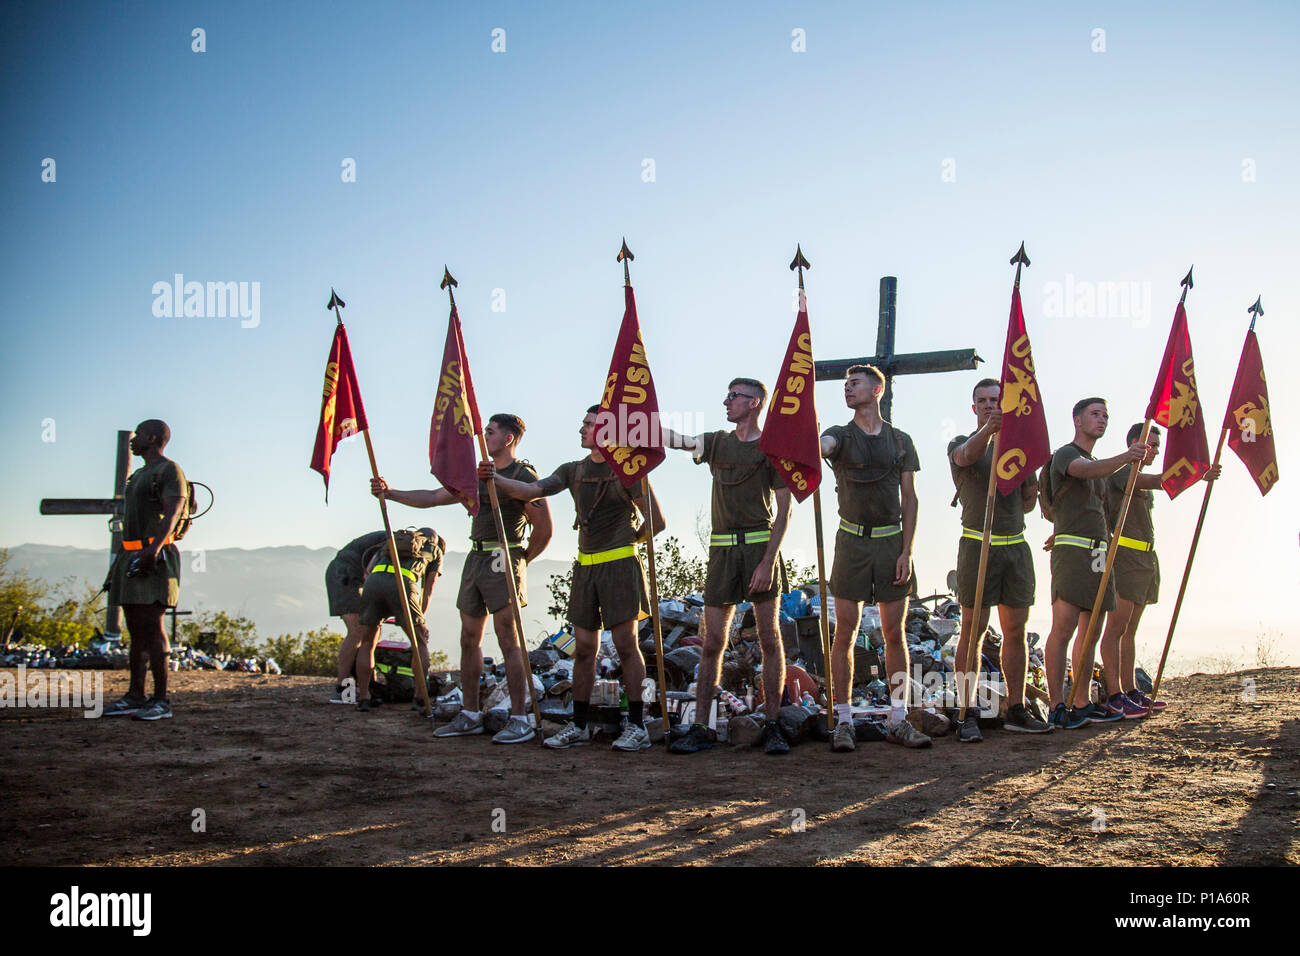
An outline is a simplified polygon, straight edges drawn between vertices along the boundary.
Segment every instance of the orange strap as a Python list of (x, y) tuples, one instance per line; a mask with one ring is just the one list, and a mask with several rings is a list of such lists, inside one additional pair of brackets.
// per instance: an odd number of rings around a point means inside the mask
[[(127, 551), (138, 551), (143, 549), (146, 542), (139, 540), (122, 540), (122, 548)], [(168, 535), (162, 542), (163, 546), (174, 543), (171, 535)], [(153, 545), (154, 539), (150, 538), (147, 543)]]

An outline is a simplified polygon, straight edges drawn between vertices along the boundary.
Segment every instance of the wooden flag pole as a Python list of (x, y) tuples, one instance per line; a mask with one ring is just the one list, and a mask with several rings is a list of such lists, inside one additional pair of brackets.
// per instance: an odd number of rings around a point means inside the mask
[[(1153, 685), (1151, 698), (1156, 700), (1163, 672), (1184, 597), (1203, 524), (1205, 519), (1214, 482), (1210, 481), (1207, 485), (1205, 492), (1175, 604), (1156, 676)], [(1225, 427), (1221, 430), (1210, 472), (1219, 466), (1222, 451), (1229, 429)]]
[[(526, 700), (531, 698), (538, 739), (541, 739), (541, 719), (539, 695), (534, 692), (532, 672), (526, 645), (516, 578), (500, 506), (499, 495), (494, 480), (487, 483), (491, 505), (494, 515), (498, 543), (507, 581), (509, 598), (520, 651), (523, 661)], [(459, 285), (444, 265), (444, 276), (439, 286), (447, 291), (452, 312), (456, 311), (453, 288)], [(480, 427), (476, 434), (481, 457), (484, 462), (491, 461), (484, 435)]]
[[(657, 696), (665, 743), (670, 739), (670, 728), (667, 704), (667, 689), (664, 666), (664, 654), (657, 584), (654, 544), (654, 512), (652, 495), (648, 478), (642, 478), (641, 482), (646, 522), (646, 541), (652, 627), (656, 651), (658, 682)], [(622, 261), (626, 288), (631, 286), (629, 264), (634, 258), (624, 239), (615, 261)]]
[[(1152, 700), (1157, 697), (1163, 672), (1188, 581), (1214, 482), (1210, 481), (1207, 485), (1172, 616), (1165, 644), (1151, 694)], [(1225, 423), (1219, 438), (1210, 471), (1211, 475), (1220, 464), (1221, 454), (1229, 430)], [(1253, 331), (1257, 318), (1263, 314), (1261, 296), (1247, 311), (1251, 316), (1249, 331)]]
[(662, 632), (657, 585), (654, 545), (654, 515), (653, 502), (648, 478), (643, 478), (641, 482), (644, 502), (644, 510), (647, 522), (646, 545), (653, 635), (655, 644), (658, 679), (658, 699), (665, 742), (670, 738), (670, 731), (667, 706), (667, 687), (665, 677)]
[[(1143, 462), (1133, 462), (1114, 530), (1108, 543), (1106, 560), (1090, 616), (1089, 624), (1082, 647), (1081, 662), (1089, 660), (1100, 627), (1101, 607), (1117, 553), (1121, 535)], [(1083, 675), (1075, 673), (1074, 678), (1075, 682), (1071, 689), (1071, 699), (1067, 706), (1071, 706), (1080, 680), (1092, 681), (1092, 674)], [(1153, 419), (1144, 419), (1139, 441), (1146, 444)]]
[[(827, 582), (825, 567), (823, 523), (819, 482), (813, 493), (814, 518), (820, 606), (819, 627), (823, 651), (827, 705), (827, 730), (833, 732), (835, 727), (833, 668), (833, 643), (830, 636)], [(796, 255), (790, 265), (790, 270), (797, 270), (800, 309), (806, 312), (806, 297), (804, 277), (804, 268), (810, 269), (811, 265), (802, 254), (801, 247), (797, 244)], [(818, 422), (818, 434), (820, 437), (820, 426)]]
[[(964, 690), (959, 716), (959, 723), (964, 722), (971, 697), (978, 688), (978, 665), (981, 659), (983, 637), (988, 625), (980, 626), (983, 615), (982, 601), (985, 585), (995, 507), (997, 462), (999, 458), (1000, 430), (993, 437), (990, 473), (987, 488), (982, 538), (973, 606), (974, 616), (967, 639), (968, 643), (963, 672), (957, 676)], [(1016, 265), (1014, 285), (1017, 290), (1020, 286), (1022, 267), (1031, 265), (1023, 241), (1018, 251), (1009, 262)], [(1002, 396), (1000, 386), (999, 403)], [(1004, 355), (1004, 373), (1006, 364)]]
[(819, 582), (820, 617), (819, 624), (823, 649), (827, 696), (827, 717), (828, 731), (834, 731), (835, 725), (832, 649), (829, 628), (829, 609), (827, 605), (827, 588), (825, 568), (823, 525), (820, 490), (820, 485), (813, 491), (814, 516)]
[[(968, 636), (967, 652), (962, 673), (958, 675), (958, 680), (964, 689), (958, 722), (964, 722), (971, 698), (977, 689), (978, 677), (978, 665), (984, 630), (980, 625), (982, 617), (982, 603), (991, 539), (991, 531), (994, 517), (997, 473), (996, 464), (998, 460), (1000, 432), (996, 432), (992, 440), (992, 465), (989, 475), (981, 544), (973, 609), (973, 618)], [(971, 676), (973, 668), (977, 668), (975, 676)]]
[[(387, 540), (390, 565), (393, 571), (401, 601), (406, 633), (412, 649), (412, 669), (416, 676), (416, 693), (422, 705), (422, 714), (429, 717), (431, 709), (428, 697), (427, 678), (423, 662), (420, 656), (406, 588), (387, 509), (385, 496), (381, 493), (378, 499)], [(369, 429), (363, 431), (366, 448), (373, 478), (378, 480), (379, 474)], [(338, 324), (342, 326), (339, 300), (332, 290), (331, 302)]]

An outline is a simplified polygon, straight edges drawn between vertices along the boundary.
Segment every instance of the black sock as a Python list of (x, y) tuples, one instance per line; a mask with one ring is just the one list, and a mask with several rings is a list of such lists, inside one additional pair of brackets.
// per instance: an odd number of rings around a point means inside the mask
[(589, 701), (583, 701), (573, 700), (573, 721), (576, 727), (580, 729), (585, 729), (590, 705)]
[(643, 726), (644, 722), (643, 718), (644, 714), (644, 702), (638, 701), (628, 701), (629, 711), (629, 723), (639, 726)]

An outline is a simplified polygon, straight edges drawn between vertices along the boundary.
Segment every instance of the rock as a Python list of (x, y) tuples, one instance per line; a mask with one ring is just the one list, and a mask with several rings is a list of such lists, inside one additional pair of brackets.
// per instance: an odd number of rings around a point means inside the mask
[(648, 734), (652, 744), (662, 742), (664, 738), (664, 732), (662, 719), (651, 717), (644, 718), (644, 726)]
[(793, 746), (802, 740), (808, 735), (810, 721), (818, 719), (818, 715), (812, 714), (802, 707), (795, 705), (788, 705), (781, 708), (778, 713), (778, 722), (787, 739)]
[(529, 652), (529, 662), (531, 669), (535, 672), (544, 672), (554, 666), (560, 659), (559, 652), (549, 646), (545, 645)]
[(731, 718), (728, 723), (728, 741), (732, 746), (745, 747), (753, 746), (760, 739), (764, 721), (750, 714)]
[(509, 702), (487, 710), (484, 714), (484, 721), (485, 733), (494, 734), (504, 728), (509, 718)]
[(673, 651), (665, 654), (664, 659), (665, 669), (670, 671), (672, 675), (669, 679), (670, 683), (676, 686), (684, 687), (694, 679), (694, 671), (702, 656), (702, 649), (696, 645), (679, 646)]
[(876, 722), (864, 718), (854, 719), (855, 739), (859, 742), (881, 742), (886, 740), (886, 734), (883, 728)]

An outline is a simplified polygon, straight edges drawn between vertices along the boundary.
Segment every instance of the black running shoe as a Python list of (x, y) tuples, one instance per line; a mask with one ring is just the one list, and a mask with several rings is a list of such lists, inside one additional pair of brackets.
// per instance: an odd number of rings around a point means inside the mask
[(668, 748), (671, 753), (691, 753), (712, 748), (716, 733), (703, 724), (693, 723), (686, 734), (671, 743)]
[(969, 710), (958, 732), (957, 736), (958, 742), (982, 742), (983, 738), (979, 726), (979, 717), (973, 710)]
[(760, 742), (765, 754), (783, 754), (789, 752), (790, 746), (777, 721), (767, 721), (764, 725)]
[(1040, 720), (1029, 712), (1023, 703), (1010, 706), (1004, 722), (1004, 729), (1008, 731), (1037, 734), (1050, 733), (1053, 729), (1051, 724)]

